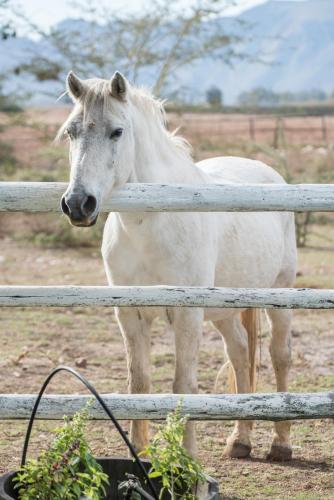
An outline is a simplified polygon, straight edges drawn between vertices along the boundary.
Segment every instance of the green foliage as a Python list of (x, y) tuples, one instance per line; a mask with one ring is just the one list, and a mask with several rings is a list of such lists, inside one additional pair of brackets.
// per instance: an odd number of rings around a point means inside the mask
[(185, 500), (193, 500), (196, 498), (195, 491), (197, 484), (205, 482), (205, 476), (201, 466), (187, 451), (183, 446), (183, 438), (188, 416), (181, 416), (181, 402), (174, 412), (170, 413), (167, 417), (165, 425), (160, 428), (151, 442), (143, 452), (151, 462), (152, 466), (150, 473), (150, 478), (160, 478), (163, 486), (160, 492), (161, 499), (166, 490), (171, 496), (172, 500), (180, 499)]
[[(13, 113), (17, 113), (21, 111), (22, 109), (19, 102), (19, 98), (16, 96), (7, 92), (4, 92), (3, 85), (5, 79), (4, 75), (0, 74), (0, 111), (2, 112)], [(0, 7), (0, 38), (1, 36), (1, 5)]]
[(101, 214), (96, 225), (89, 228), (78, 228), (73, 226), (63, 217), (59, 218), (59, 215), (48, 214), (43, 216), (35, 217), (27, 228), (27, 231), (22, 231), (16, 238), (20, 241), (28, 241), (39, 247), (46, 248), (79, 248), (77, 249), (92, 248), (98, 250), (100, 244), (103, 225), (106, 219), (105, 214)]
[(279, 93), (263, 87), (258, 87), (249, 91), (243, 92), (238, 96), (238, 101), (241, 106), (277, 106), (291, 104), (313, 102), (324, 102), (328, 101), (329, 97), (325, 92), (319, 89), (314, 89), (309, 91), (291, 92), (283, 92)]
[(29, 72), (35, 75), (36, 79), (41, 82), (49, 80), (60, 80), (62, 75), (62, 66), (58, 63), (52, 60), (48, 59), (39, 56), (35, 56), (29, 63), (25, 63), (19, 66), (15, 70), (17, 75), (23, 72)]
[(0, 0), (0, 40), (5, 40), (11, 37), (15, 37), (16, 36), (16, 32), (12, 22), (10, 19), (9, 13), (10, 9), (10, 0)]
[(20, 500), (70, 500), (79, 499), (84, 497), (91, 500), (99, 500), (106, 492), (105, 487), (108, 483), (108, 477), (92, 455), (90, 448), (85, 437), (85, 432), (88, 416), (88, 405), (83, 410), (75, 414), (72, 420), (65, 417), (63, 426), (56, 430), (56, 435), (48, 450), (42, 452), (37, 460), (31, 460), (23, 467), (19, 471), (14, 479), (16, 483), (15, 487), (18, 491)]
[(12, 175), (17, 170), (18, 162), (13, 151), (13, 147), (5, 142), (0, 140), (0, 157), (1, 171), (2, 177), (8, 176)]
[(222, 92), (219, 87), (213, 86), (206, 91), (206, 100), (208, 104), (212, 107), (221, 107), (223, 102), (223, 97)]

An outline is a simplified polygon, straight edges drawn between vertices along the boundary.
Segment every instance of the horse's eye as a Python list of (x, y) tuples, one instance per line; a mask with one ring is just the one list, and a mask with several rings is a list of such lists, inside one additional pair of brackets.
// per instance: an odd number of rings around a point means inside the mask
[(118, 138), (122, 135), (123, 131), (123, 129), (122, 128), (118, 128), (114, 130), (110, 135), (110, 139)]
[(74, 133), (72, 129), (67, 128), (66, 131), (67, 136), (71, 139), (75, 138), (74, 137)]

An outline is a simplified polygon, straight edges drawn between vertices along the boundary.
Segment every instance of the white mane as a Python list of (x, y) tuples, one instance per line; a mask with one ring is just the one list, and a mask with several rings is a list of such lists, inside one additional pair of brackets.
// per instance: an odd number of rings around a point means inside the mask
[(187, 160), (191, 159), (192, 151), (191, 145), (189, 143), (185, 138), (177, 134), (179, 128), (171, 132), (167, 129), (167, 116), (164, 107), (166, 100), (155, 98), (149, 90), (143, 87), (131, 87), (131, 98), (134, 104), (146, 119), (146, 123), (152, 120), (154, 125), (158, 125), (157, 131), (161, 134), (161, 136), (166, 138), (169, 143), (180, 152), (187, 156)]

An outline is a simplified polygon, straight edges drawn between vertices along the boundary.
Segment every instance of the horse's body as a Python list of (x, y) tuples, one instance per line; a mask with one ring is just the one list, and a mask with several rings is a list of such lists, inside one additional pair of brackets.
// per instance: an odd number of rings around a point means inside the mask
[[(102, 252), (109, 283), (113, 285), (162, 285), (248, 287), (284, 287), (293, 285), (296, 269), (296, 253), (293, 214), (276, 213), (111, 213), (105, 225)], [(76, 102), (76, 107), (64, 129), (79, 121), (80, 136), (72, 137), (72, 163), (71, 182), (63, 200), (64, 211), (76, 225), (90, 225), (96, 216), (102, 199), (112, 195), (112, 188), (128, 182), (174, 183), (198, 184), (209, 183), (280, 183), (285, 182), (277, 172), (260, 162), (239, 158), (214, 158), (194, 165), (185, 142), (166, 132), (159, 104), (151, 96), (129, 86), (121, 75), (115, 75), (107, 94), (107, 81), (99, 80), (82, 82), (72, 75), (68, 79), (69, 90)], [(203, 319), (212, 320), (225, 339), (226, 351), (234, 369), (238, 392), (250, 392), (249, 358), (246, 326), (241, 317), (241, 311), (235, 309), (164, 308), (117, 308), (116, 313), (126, 346), (128, 361), (130, 392), (150, 393), (150, 325), (156, 316), (162, 317), (175, 332), (175, 376), (173, 388), (176, 393), (197, 392), (197, 357), (202, 331)], [(287, 391), (287, 378), (290, 361), (290, 311), (274, 310), (269, 313), (272, 324), (271, 353), (279, 391)], [(227, 455), (238, 457), (247, 456), (251, 449), (249, 436), (250, 426), (248, 422), (238, 422), (226, 448)], [(289, 423), (275, 423), (276, 430), (270, 456), (277, 459), (289, 458), (291, 454), (289, 439)], [(123, 151), (120, 145), (110, 144), (111, 156), (101, 146), (102, 134), (97, 132), (98, 124), (111, 128), (113, 121), (122, 128)], [(132, 425), (132, 439), (138, 448), (144, 448), (148, 437), (147, 423), (138, 421)], [(188, 424), (186, 446), (194, 451), (193, 424)], [(100, 183), (96, 181), (100, 162), (104, 169)], [(97, 147), (89, 133), (95, 131)], [(94, 179), (93, 164), (98, 167)]]

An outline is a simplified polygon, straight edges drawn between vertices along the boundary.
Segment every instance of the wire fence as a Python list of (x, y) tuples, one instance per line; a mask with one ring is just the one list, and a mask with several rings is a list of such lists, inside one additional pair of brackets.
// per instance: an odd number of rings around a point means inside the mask
[(282, 144), (292, 144), (317, 143), (325, 144), (334, 143), (334, 116), (318, 116), (320, 117), (308, 116), (303, 117), (295, 116), (271, 116), (255, 115), (251, 116), (243, 115), (227, 115), (219, 113), (215, 114), (188, 113), (178, 115), (174, 114), (170, 114), (170, 122), (173, 127), (180, 126), (181, 132), (188, 136), (206, 136), (212, 140), (222, 139), (226, 141), (245, 140), (256, 143), (268, 143), (276, 147)]

